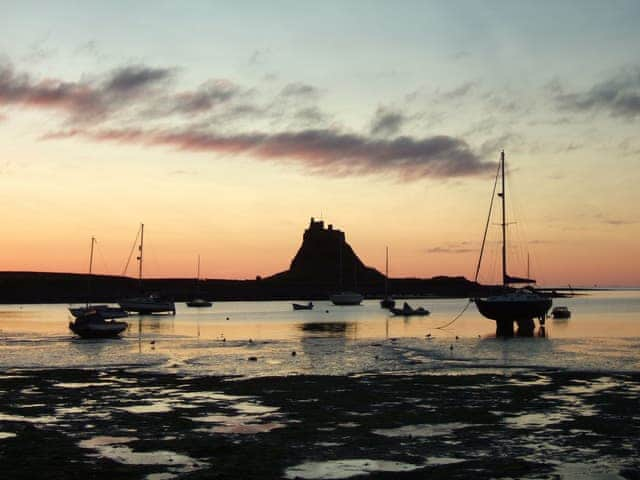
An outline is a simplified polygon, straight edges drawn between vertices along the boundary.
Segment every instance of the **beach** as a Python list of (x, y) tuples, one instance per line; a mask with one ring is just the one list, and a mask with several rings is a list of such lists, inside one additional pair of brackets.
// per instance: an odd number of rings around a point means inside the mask
[(129, 328), (119, 340), (81, 340), (67, 331), (67, 305), (4, 305), (0, 312), (0, 453), (6, 478), (122, 478), (160, 480), (175, 478), (566, 478), (640, 478), (640, 418), (637, 409), (640, 387), (638, 312), (640, 295), (635, 292), (603, 292), (564, 300), (574, 314), (570, 320), (547, 320), (545, 337), (496, 339), (491, 324), (472, 309), (447, 328), (437, 328), (460, 312), (466, 299), (423, 300), (433, 314), (418, 318), (392, 317), (371, 300), (358, 307), (338, 308), (320, 302), (312, 312), (294, 312), (286, 302), (218, 302), (208, 311), (192, 311), (179, 304), (175, 316), (129, 317)]
[(57, 369), (42, 371), (11, 371), (0, 377), (0, 453), (6, 478), (261, 478), (347, 478), (360, 475), (379, 478), (639, 478), (640, 420), (637, 410), (640, 374), (605, 375), (596, 372), (514, 371), (507, 374), (484, 373), (461, 375), (392, 375), (368, 374), (341, 376), (298, 375), (254, 378), (137, 373), (124, 369)]

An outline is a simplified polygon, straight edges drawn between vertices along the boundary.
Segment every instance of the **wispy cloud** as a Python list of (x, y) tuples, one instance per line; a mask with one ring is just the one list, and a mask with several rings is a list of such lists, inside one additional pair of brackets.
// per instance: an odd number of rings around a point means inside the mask
[(281, 91), (281, 95), (285, 97), (310, 97), (314, 98), (319, 96), (320, 92), (317, 88), (311, 85), (299, 82), (286, 84)]
[(562, 86), (557, 83), (551, 85), (555, 94), (555, 100), (560, 108), (576, 112), (604, 111), (614, 116), (633, 119), (640, 115), (640, 67), (635, 67), (622, 70), (607, 79), (592, 86), (589, 90), (582, 92), (573, 92), (567, 93)]
[(16, 73), (10, 64), (1, 64), (0, 69), (0, 104), (19, 104), (27, 107), (57, 109), (66, 112), (72, 120), (83, 121), (102, 116), (119, 108), (128, 106), (131, 101), (144, 95), (148, 90), (162, 81), (169, 80), (173, 73), (173, 69), (152, 68), (138, 65), (123, 67), (110, 72), (97, 81), (66, 82), (56, 79), (33, 80), (27, 73)]
[[(223, 79), (209, 81), (194, 90), (176, 92), (173, 80), (177, 69), (130, 65), (110, 71), (93, 79), (70, 82), (53, 79), (38, 80), (25, 73), (17, 73), (9, 65), (0, 66), (0, 104), (13, 104), (31, 108), (50, 109), (64, 113), (60, 127), (41, 136), (45, 141), (76, 137), (99, 142), (113, 142), (172, 147), (180, 150), (218, 154), (242, 154), (273, 162), (294, 164), (308, 172), (329, 176), (387, 174), (402, 181), (414, 181), (425, 177), (440, 178), (480, 175), (493, 170), (495, 163), (486, 161), (461, 137), (437, 135), (420, 138), (405, 136), (385, 138), (397, 134), (406, 119), (403, 112), (379, 108), (373, 121), (370, 134), (348, 132), (335, 126), (318, 128), (328, 118), (316, 103), (320, 92), (316, 87), (300, 82), (288, 83), (269, 101), (258, 102), (253, 97), (255, 92)], [(250, 118), (253, 126), (259, 118), (270, 123), (267, 129), (247, 128), (247, 122), (230, 123), (234, 120)], [(197, 123), (191, 120), (197, 115)]]
[(388, 136), (397, 134), (405, 122), (407, 117), (400, 111), (388, 109), (383, 107), (378, 107), (373, 118), (370, 131), (372, 135)]
[(471, 242), (463, 241), (464, 242), (450, 243), (444, 245), (432, 247), (425, 250), (425, 253), (436, 254), (456, 254), (475, 253), (479, 250), (475, 248), (471, 248)]
[(258, 133), (227, 135), (216, 133), (185, 130), (176, 131), (131, 129), (89, 131), (72, 130), (48, 135), (48, 139), (80, 136), (97, 141), (108, 141), (173, 147), (182, 150), (229, 154), (248, 154), (256, 158), (277, 162), (293, 163), (313, 173), (331, 176), (380, 174), (389, 173), (404, 181), (413, 181), (426, 177), (444, 178), (482, 174), (494, 170), (495, 164), (482, 161), (463, 140), (447, 136), (438, 136), (421, 139), (401, 137), (390, 140), (383, 140), (331, 130), (308, 130), (270, 134)]

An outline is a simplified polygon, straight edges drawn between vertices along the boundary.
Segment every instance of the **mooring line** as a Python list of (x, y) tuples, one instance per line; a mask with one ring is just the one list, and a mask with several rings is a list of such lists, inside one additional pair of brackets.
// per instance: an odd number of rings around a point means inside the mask
[(473, 300), (469, 299), (467, 303), (462, 310), (454, 319), (447, 323), (438, 327), (435, 327), (435, 329), (443, 329), (451, 325), (461, 317), (467, 309), (472, 302), (473, 304)]

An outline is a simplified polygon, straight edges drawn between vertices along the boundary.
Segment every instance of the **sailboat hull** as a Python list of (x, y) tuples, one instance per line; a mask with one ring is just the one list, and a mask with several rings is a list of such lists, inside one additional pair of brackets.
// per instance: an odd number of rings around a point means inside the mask
[(121, 308), (126, 311), (141, 314), (168, 313), (175, 314), (175, 306), (174, 302), (154, 299), (150, 297), (148, 298), (142, 297), (144, 298), (121, 300), (123, 301), (118, 302)]
[(551, 298), (539, 297), (541, 298), (535, 298), (523, 300), (497, 299), (492, 298), (475, 300), (476, 305), (480, 313), (486, 318), (498, 321), (519, 321), (545, 317), (552, 304)]

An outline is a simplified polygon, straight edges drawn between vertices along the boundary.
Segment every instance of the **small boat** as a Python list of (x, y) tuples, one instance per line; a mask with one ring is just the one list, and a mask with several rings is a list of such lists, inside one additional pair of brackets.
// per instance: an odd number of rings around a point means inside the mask
[[(195, 298), (186, 302), (187, 307), (200, 308), (206, 308), (212, 306), (212, 302), (205, 300), (201, 298)], [(200, 293), (199, 292), (200, 278), (199, 280), (200, 274), (200, 255), (198, 255), (197, 267), (196, 286), (196, 294)]]
[(292, 304), (293, 308), (293, 310), (312, 310), (313, 308), (313, 304), (312, 302), (308, 302), (308, 304), (300, 304), (294, 303)]
[(404, 303), (402, 308), (393, 308), (393, 307), (389, 309), (394, 315), (399, 316), (423, 316), (428, 315), (431, 313), (422, 307), (419, 307), (415, 309), (410, 306), (406, 301)]
[(128, 313), (123, 309), (119, 307), (114, 307), (107, 305), (88, 305), (84, 307), (75, 307), (69, 308), (70, 313), (76, 318), (86, 314), (92, 311), (97, 311), (103, 318), (108, 319), (123, 318), (128, 317)]
[(93, 310), (79, 316), (73, 321), (69, 323), (69, 329), (82, 338), (113, 338), (119, 336), (129, 325), (125, 322), (105, 319), (98, 311)]
[[(542, 326), (548, 310), (552, 307), (552, 300), (547, 296), (540, 294), (530, 287), (526, 287), (505, 293), (484, 298), (477, 298), (473, 299), (480, 313), (487, 318), (497, 322), (497, 335), (502, 336), (513, 336), (513, 321), (524, 329), (533, 331), (533, 319), (538, 318)], [(496, 195), (501, 199), (502, 215), (500, 224), (502, 231), (502, 284), (505, 290), (509, 289), (510, 285), (521, 284), (536, 284), (534, 279), (512, 276), (507, 273), (507, 239), (506, 228), (508, 224), (506, 217), (505, 164), (505, 158), (504, 151), (502, 151), (494, 186), (494, 193), (501, 173), (501, 191)], [(481, 263), (493, 203), (492, 199), (479, 259), (474, 280), (477, 281)]]
[(339, 306), (360, 305), (364, 298), (361, 294), (353, 292), (341, 292), (330, 296), (330, 300), (334, 305)]
[(555, 319), (567, 319), (571, 317), (571, 313), (567, 306), (557, 306), (552, 309), (551, 316)]
[(396, 302), (394, 301), (396, 300), (389, 296), (381, 300), (380, 303), (381, 308), (386, 309), (390, 309), (394, 307), (395, 307)]
[(388, 247), (386, 247), (386, 252), (385, 275), (385, 296), (380, 302), (381, 308), (386, 309), (390, 309), (395, 307), (395, 300), (388, 293)]
[(201, 308), (206, 307), (210, 307), (212, 306), (212, 302), (202, 299), (192, 299), (194, 300), (187, 301), (186, 304), (188, 307)]
[[(169, 299), (157, 294), (148, 294), (143, 296), (120, 300), (118, 303), (121, 308), (126, 311), (141, 314), (166, 313), (176, 314), (175, 305), (172, 299)], [(144, 224), (141, 224), (139, 232), (140, 238), (140, 243), (138, 249), (140, 254), (137, 258), (139, 270), (139, 282), (142, 290), (143, 266), (143, 258)]]

